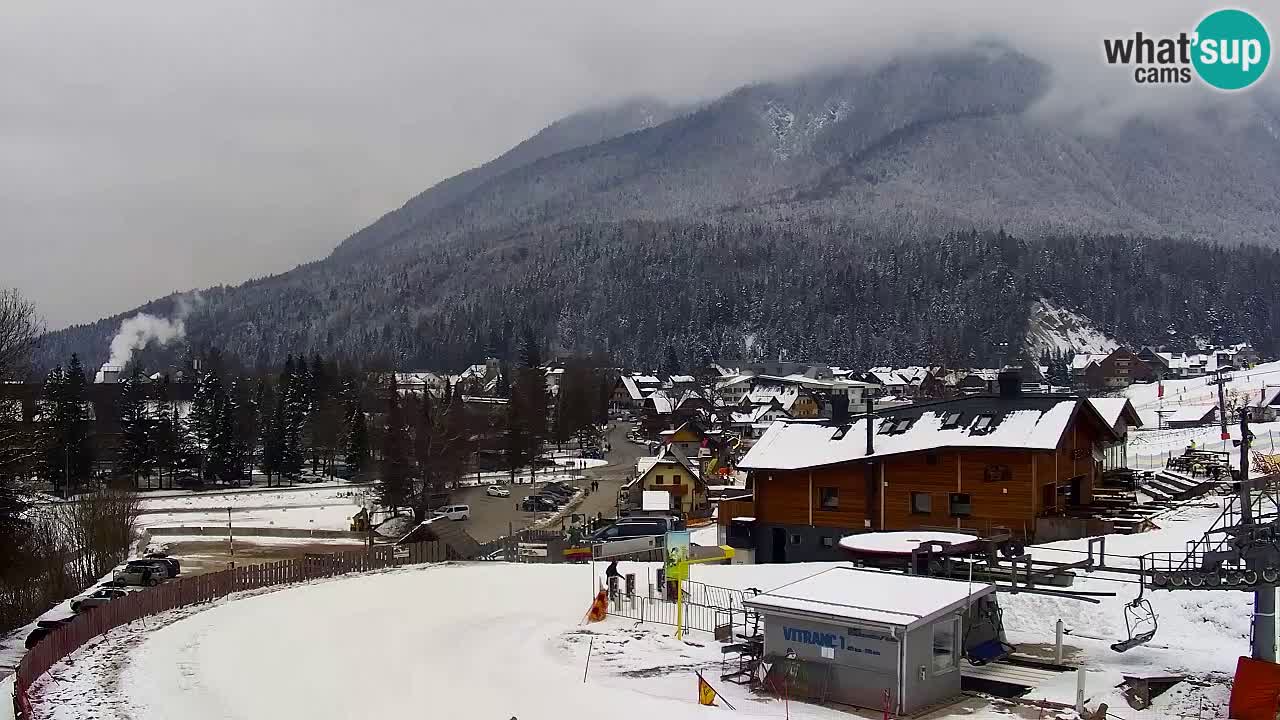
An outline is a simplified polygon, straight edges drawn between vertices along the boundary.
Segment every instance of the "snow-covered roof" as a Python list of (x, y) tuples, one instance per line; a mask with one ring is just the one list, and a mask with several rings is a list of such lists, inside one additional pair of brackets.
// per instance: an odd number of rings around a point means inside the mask
[(1280, 405), (1280, 386), (1265, 387), (1262, 391), (1259, 406)]
[(836, 567), (745, 600), (744, 605), (763, 611), (842, 622), (861, 623), (910, 629), (922, 626), (936, 618), (966, 606), (976, 599), (994, 592), (996, 586), (986, 583), (976, 583), (847, 567)]
[(683, 383), (687, 384), (695, 382), (695, 378), (690, 375), (671, 375), (669, 380), (673, 383)]
[(861, 553), (898, 554), (909, 554), (924, 542), (934, 542), (955, 545), (970, 543), (978, 540), (977, 536), (962, 533), (935, 531), (896, 531), (894, 532), (872, 532), (855, 534), (843, 537), (839, 543), (840, 548)]
[(1217, 409), (1217, 405), (1199, 405), (1195, 406), (1181, 407), (1165, 416), (1167, 422), (1195, 422), (1206, 421)]
[(659, 458), (658, 456), (642, 456), (637, 459), (636, 470), (636, 478), (642, 477), (656, 464)]
[(630, 399), (638, 402), (644, 398), (636, 382), (635, 378), (631, 376), (623, 375), (620, 379)]
[(1108, 354), (1088, 353), (1090, 354), (1077, 354), (1072, 357), (1071, 364), (1072, 370), (1082, 370), (1092, 363), (1100, 363), (1108, 357)]
[(735, 424), (752, 424), (761, 422), (770, 411), (774, 410), (773, 405), (757, 405), (743, 411), (737, 411), (729, 413), (729, 422)]
[(716, 389), (719, 390), (732, 386), (752, 381), (753, 375), (736, 374), (720, 378), (716, 383)]
[[(641, 458), (637, 463), (637, 478), (642, 478), (657, 466), (678, 466), (682, 468), (697, 480), (701, 481), (701, 472), (680, 453), (668, 445), (664, 447), (659, 455), (647, 458)], [(645, 467), (641, 471), (641, 462), (646, 460), (650, 461), (645, 463)]]
[(885, 387), (903, 386), (909, 383), (889, 368), (874, 368), (867, 373), (876, 380), (876, 382)]
[[(1109, 426), (1115, 427), (1128, 407), (1128, 415), (1133, 420), (1137, 420), (1137, 414), (1127, 397), (1120, 397), (1116, 398), (1090, 398), (1089, 402)], [(1141, 426), (1139, 419), (1136, 425)]]
[(1081, 400), (1054, 396), (1026, 396), (1015, 399), (974, 396), (925, 405), (905, 406), (885, 413), (884, 417), (873, 417), (873, 452), (867, 453), (866, 416), (855, 417), (849, 425), (836, 427), (828, 422), (778, 420), (772, 425), (739, 462), (739, 467), (753, 469), (800, 469), (949, 447), (980, 447), (1052, 450), (1057, 447)]

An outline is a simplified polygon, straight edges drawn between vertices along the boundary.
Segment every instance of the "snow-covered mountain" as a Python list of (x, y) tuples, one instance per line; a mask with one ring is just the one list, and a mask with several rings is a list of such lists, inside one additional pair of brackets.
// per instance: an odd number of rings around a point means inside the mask
[[(1143, 238), (1167, 237), (1280, 245), (1279, 147), (1270, 133), (1280, 108), (1273, 94), (1250, 93), (1219, 109), (1135, 120), (1109, 134), (1087, 134), (1032, 111), (1054, 82), (1046, 67), (1011, 50), (985, 47), (905, 57), (873, 67), (829, 68), (787, 80), (745, 86), (694, 108), (639, 101), (576, 115), (555, 123), (494, 161), (438, 184), (344, 241), (330, 257), (283, 274), (202, 293), (206, 302), (186, 321), (192, 343), (212, 343), (254, 362), (279, 362), (288, 352), (315, 351), (429, 366), (464, 364), (488, 352), (507, 353), (519, 328), (529, 325), (552, 350), (605, 352), (625, 362), (658, 363), (671, 345), (695, 361), (742, 354), (744, 335), (754, 338), (749, 352), (861, 364), (1001, 361), (1026, 347), (1029, 303), (1046, 297), (1030, 337), (1034, 348), (1101, 342), (1088, 328), (1106, 327), (1128, 343), (1154, 342), (1166, 328), (1223, 342), (1251, 341), (1266, 353), (1280, 338), (1279, 256), (1257, 250), (1230, 252), (1204, 245), (1159, 245)], [(41, 350), (48, 366), (75, 350), (95, 360), (123, 316), (49, 335)], [(1249, 177), (1226, 192), (1205, 192), (1204, 177)], [(143, 307), (161, 315), (175, 305), (167, 297)]]
[(1089, 319), (1057, 305), (1050, 300), (1041, 298), (1031, 303), (1027, 335), (1027, 349), (1032, 358), (1038, 358), (1045, 352), (1052, 354), (1071, 354), (1109, 353), (1121, 345), (1117, 341), (1096, 328)]

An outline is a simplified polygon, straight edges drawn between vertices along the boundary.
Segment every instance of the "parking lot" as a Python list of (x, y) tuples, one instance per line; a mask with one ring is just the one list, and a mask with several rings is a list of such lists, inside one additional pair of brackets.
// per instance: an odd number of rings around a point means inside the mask
[[(511, 485), (511, 498), (487, 497), (485, 487), (462, 488), (452, 492), (450, 503), (471, 505), (471, 519), (464, 522), (464, 527), (478, 542), (485, 542), (526, 527), (537, 520), (542, 515), (520, 511), (519, 506), (522, 499), (539, 491), (537, 485)], [(599, 490), (587, 496), (579, 507), (573, 511), (593, 515), (601, 512), (606, 517), (614, 516), (618, 487), (634, 472), (636, 459), (646, 451), (640, 446), (626, 441), (625, 436), (631, 424), (619, 423), (612, 428), (609, 434), (611, 450), (606, 456), (610, 465), (579, 471), (562, 468), (547, 471), (547, 475), (571, 473), (584, 475), (586, 479), (569, 483), (585, 489), (593, 478), (601, 483)]]

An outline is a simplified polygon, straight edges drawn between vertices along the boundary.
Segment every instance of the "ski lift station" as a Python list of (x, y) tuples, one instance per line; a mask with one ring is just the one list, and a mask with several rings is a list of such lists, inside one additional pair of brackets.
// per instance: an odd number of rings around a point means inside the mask
[(833, 702), (908, 715), (961, 694), (961, 656), (987, 652), (992, 660), (1005, 652), (993, 585), (838, 566), (744, 601), (745, 606), (759, 613), (763, 622), (764, 655), (771, 668), (767, 680), (774, 692), (797, 698)]

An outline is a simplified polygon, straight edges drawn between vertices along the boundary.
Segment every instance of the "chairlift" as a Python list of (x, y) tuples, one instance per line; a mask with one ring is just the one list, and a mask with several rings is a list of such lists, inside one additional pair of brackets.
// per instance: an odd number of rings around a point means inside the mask
[[(1002, 660), (1016, 651), (1016, 647), (1003, 640), (1004, 630), (1001, 608), (993, 602), (980, 602), (970, 607), (968, 624), (965, 629), (962, 644), (964, 650), (963, 655), (974, 667)], [(970, 643), (975, 636), (986, 639)]]
[(1148, 643), (1155, 635), (1158, 628), (1158, 618), (1149, 601), (1140, 593), (1138, 597), (1126, 604), (1124, 611), (1127, 639), (1122, 641), (1111, 644), (1111, 649), (1121, 653), (1138, 646)]

